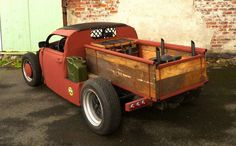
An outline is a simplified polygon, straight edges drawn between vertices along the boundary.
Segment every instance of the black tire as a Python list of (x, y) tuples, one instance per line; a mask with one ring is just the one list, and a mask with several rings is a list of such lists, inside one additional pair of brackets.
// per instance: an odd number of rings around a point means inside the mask
[[(89, 127), (97, 134), (101, 135), (105, 135), (110, 134), (115, 131), (119, 127), (121, 119), (121, 111), (119, 98), (114, 88), (110, 82), (102, 78), (96, 78), (94, 79), (90, 79), (86, 81), (82, 88), (81, 93), (81, 98), (80, 96), (83, 114)], [(88, 104), (89, 102), (91, 98), (93, 104), (94, 99), (98, 99), (97, 100), (100, 105), (100, 110), (98, 106), (96, 106), (97, 110), (95, 110), (95, 107), (90, 108)], [(93, 115), (97, 116), (99, 120), (101, 120), (102, 121), (96, 123), (90, 118), (94, 116)], [(93, 110), (95, 114), (88, 113), (89, 108), (92, 112)], [(101, 110), (100, 114), (100, 116), (98, 111), (100, 111)]]
[[(40, 67), (38, 55), (37, 55), (33, 53), (29, 52), (29, 53), (24, 54), (22, 58), (22, 63), (21, 68), (22, 66), (22, 71), (23, 77), (26, 82), (28, 85), (33, 87), (37, 86), (41, 84), (42, 74), (41, 67)], [(32, 75), (31, 80), (27, 79), (27, 78), (24, 72), (24, 64), (27, 60), (28, 63), (30, 63), (32, 71)]]
[(190, 103), (191, 103), (199, 97), (201, 93), (201, 88), (197, 88), (197, 89), (192, 90), (186, 93), (186, 94), (183, 101), (182, 102), (183, 104)]

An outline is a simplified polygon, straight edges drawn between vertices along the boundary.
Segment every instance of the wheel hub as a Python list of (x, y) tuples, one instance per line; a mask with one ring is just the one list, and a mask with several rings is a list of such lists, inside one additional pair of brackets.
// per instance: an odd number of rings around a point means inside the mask
[(30, 64), (29, 63), (25, 63), (24, 65), (24, 69), (26, 74), (28, 77), (32, 77), (32, 69)]
[(83, 105), (84, 111), (86, 115), (87, 118), (91, 124), (95, 126), (99, 126), (101, 124), (103, 117), (103, 108), (100, 100), (98, 96), (93, 90), (90, 89), (86, 91), (85, 94), (83, 101)]
[(31, 82), (33, 79), (33, 72), (32, 67), (29, 61), (28, 60), (24, 60), (22, 68), (23, 72), (23, 74), (25, 78), (28, 82)]

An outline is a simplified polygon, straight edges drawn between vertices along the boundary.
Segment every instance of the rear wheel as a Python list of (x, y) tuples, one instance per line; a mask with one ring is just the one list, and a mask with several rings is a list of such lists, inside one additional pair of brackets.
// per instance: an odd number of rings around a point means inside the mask
[(91, 79), (85, 82), (81, 91), (81, 100), (82, 110), (85, 118), (89, 127), (96, 133), (102, 135), (110, 134), (118, 128), (120, 124), (121, 116), (120, 102), (116, 92), (111, 83), (108, 81), (102, 78), (97, 78), (95, 79)]
[(28, 85), (32, 86), (36, 86), (40, 84), (41, 84), (41, 80), (42, 76), (41, 69), (39, 63), (38, 56), (33, 53), (25, 53), (27, 54), (23, 55), (22, 60), (22, 73), (25, 80)]

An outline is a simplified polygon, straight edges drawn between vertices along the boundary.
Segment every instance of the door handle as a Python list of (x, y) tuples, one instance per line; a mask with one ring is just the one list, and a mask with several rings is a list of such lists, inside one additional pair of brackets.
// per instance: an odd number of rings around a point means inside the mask
[(62, 59), (61, 58), (57, 58), (56, 61), (58, 63), (62, 63)]

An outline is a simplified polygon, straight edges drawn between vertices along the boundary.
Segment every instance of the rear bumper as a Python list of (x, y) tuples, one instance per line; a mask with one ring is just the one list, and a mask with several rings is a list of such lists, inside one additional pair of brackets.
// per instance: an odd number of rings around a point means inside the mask
[[(125, 111), (130, 112), (135, 110), (138, 109), (148, 106), (150, 106), (155, 102), (159, 102), (162, 100), (156, 101), (154, 101), (149, 98), (147, 98), (143, 97), (145, 98), (140, 98), (140, 99), (129, 102), (125, 104)], [(188, 91), (193, 90), (197, 88), (201, 87), (205, 84), (208, 83), (208, 80), (205, 81), (201, 83), (196, 84), (190, 87), (185, 88), (169, 94), (161, 97), (161, 99), (167, 99), (183, 93)]]

